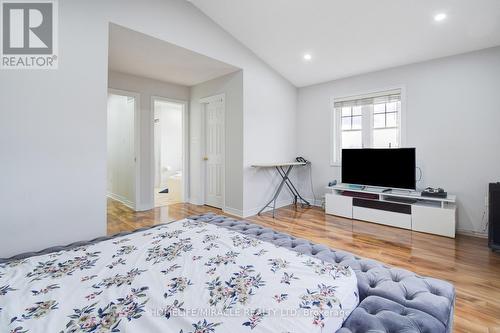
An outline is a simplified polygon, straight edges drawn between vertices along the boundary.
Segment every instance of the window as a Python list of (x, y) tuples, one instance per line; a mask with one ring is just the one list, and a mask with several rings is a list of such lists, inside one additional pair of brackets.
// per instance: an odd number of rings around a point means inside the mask
[(332, 164), (340, 164), (341, 149), (348, 148), (396, 148), (401, 146), (401, 90), (397, 89), (368, 95), (334, 99), (333, 134), (333, 145)]
[(362, 112), (361, 107), (355, 106), (349, 106), (347, 107), (341, 107), (341, 116), (342, 142), (344, 148), (362, 148)]

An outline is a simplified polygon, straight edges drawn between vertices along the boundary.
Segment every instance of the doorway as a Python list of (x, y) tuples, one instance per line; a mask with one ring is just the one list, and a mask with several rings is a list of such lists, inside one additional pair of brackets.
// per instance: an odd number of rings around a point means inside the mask
[(225, 95), (221, 94), (201, 99), (200, 102), (203, 106), (204, 134), (205, 141), (203, 161), (204, 163), (204, 202), (206, 205), (222, 209), (225, 209)]
[(173, 100), (159, 97), (153, 97), (152, 101), (154, 117), (154, 207), (166, 206), (177, 203), (185, 202), (185, 198), (187, 190), (186, 157), (187, 157), (186, 148), (186, 102)]
[(131, 92), (109, 89), (108, 94), (107, 117), (107, 196), (120, 202), (132, 209), (136, 210), (138, 199), (138, 182), (139, 178), (137, 165), (138, 147), (138, 127), (137, 123), (138, 119), (137, 113), (139, 100), (139, 95)]

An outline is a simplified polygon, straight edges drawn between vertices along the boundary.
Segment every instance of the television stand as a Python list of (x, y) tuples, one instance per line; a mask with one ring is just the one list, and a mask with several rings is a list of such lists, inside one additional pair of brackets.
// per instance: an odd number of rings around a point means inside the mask
[(417, 231), (450, 237), (454, 238), (456, 225), (456, 199), (455, 195), (449, 195), (445, 198), (422, 197), (420, 191), (404, 191), (365, 187), (357, 189), (345, 184), (340, 184), (332, 187), (327, 187), (328, 192), (325, 196), (325, 213), (333, 215), (376, 223)]

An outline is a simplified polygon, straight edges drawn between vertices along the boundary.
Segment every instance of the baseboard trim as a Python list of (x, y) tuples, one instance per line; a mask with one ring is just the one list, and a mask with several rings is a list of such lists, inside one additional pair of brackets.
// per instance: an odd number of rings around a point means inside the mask
[(197, 199), (195, 198), (190, 198), (187, 200), (185, 201), (187, 202), (194, 205), (204, 205), (204, 203), (203, 203)]
[(154, 205), (153, 203), (153, 205), (149, 204), (145, 205), (138, 205), (135, 207), (135, 211), (140, 212), (147, 211), (155, 208)]
[[(261, 207), (257, 207), (252, 209), (242, 211), (244, 212), (242, 217), (244, 218), (252, 216), (259, 214), (257, 213), (263, 208)], [(281, 200), (276, 202), (276, 209), (286, 206), (290, 205), (293, 203), (291, 199), (284, 199), (286, 200)], [(273, 209), (271, 207), (267, 207), (263, 212), (267, 212)]]
[[(248, 210), (243, 210), (230, 207), (223, 207), (222, 210), (225, 213), (241, 218), (245, 218), (250, 217), (256, 215), (262, 208), (263, 207), (259, 207)], [(282, 200), (276, 203), (276, 209), (292, 204), (292, 201), (289, 199), (285, 200)], [(189, 203), (195, 205), (204, 205), (204, 203), (201, 203), (194, 200), (189, 200)], [(272, 208), (267, 208), (262, 212), (266, 212), (272, 210)]]
[[(262, 208), (263, 207), (259, 207), (252, 209), (243, 211), (241, 215), (236, 215), (244, 218), (252, 216), (259, 214), (258, 213)], [(293, 204), (293, 203), (292, 199), (285, 199), (276, 202), (276, 209), (284, 207)], [(309, 198), (304, 198), (313, 206), (318, 207), (322, 207), (323, 203), (323, 200), (316, 200)], [(272, 210), (272, 208), (268, 207), (262, 212), (267, 212)]]
[(224, 207), (223, 210), (223, 212), (227, 213), (234, 216), (242, 218), (244, 217), (243, 211), (242, 210), (229, 207)]
[(475, 237), (482, 238), (488, 238), (488, 234), (484, 232), (480, 232), (467, 230), (461, 229), (457, 229), (457, 232), (455, 233), (462, 235)]
[(323, 205), (324, 199), (317, 199), (309, 198), (305, 198), (312, 206), (319, 207), (323, 207)]
[(135, 211), (136, 209), (135, 204), (122, 196), (109, 192), (108, 191), (107, 196), (110, 198), (114, 200), (118, 201), (128, 207), (134, 210)]

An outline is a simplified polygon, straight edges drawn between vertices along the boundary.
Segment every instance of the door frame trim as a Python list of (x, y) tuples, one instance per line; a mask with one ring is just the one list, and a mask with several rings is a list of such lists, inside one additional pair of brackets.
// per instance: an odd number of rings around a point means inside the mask
[[(140, 136), (141, 138), (140, 121), (140, 93), (132, 91), (124, 90), (120, 89), (108, 88), (108, 94), (129, 97), (134, 97), (134, 156), (135, 154), (134, 172), (135, 178), (133, 183), (134, 185), (134, 198), (133, 207), (128, 206), (136, 211), (140, 210), (142, 203), (140, 199), (140, 195), (141, 183), (140, 179), (141, 161)], [(107, 132), (107, 125), (106, 127), (106, 134)]]
[(205, 97), (200, 99), (199, 102), (201, 106), (201, 133), (200, 137), (202, 138), (201, 142), (202, 142), (200, 151), (201, 151), (200, 159), (201, 163), (201, 192), (202, 204), (206, 206), (206, 164), (203, 160), (203, 158), (206, 154), (206, 117), (205, 112), (206, 108), (206, 104), (221, 99), (224, 105), (223, 116), (224, 121), (223, 132), (222, 157), (222, 165), (223, 169), (222, 176), (222, 205), (221, 210), (226, 211), (226, 188), (225, 183), (226, 179), (226, 122), (226, 100), (225, 93), (221, 93), (214, 95)]
[(154, 192), (155, 174), (155, 153), (154, 130), (155, 108), (155, 101), (162, 101), (168, 103), (180, 104), (183, 106), (182, 115), (183, 146), (182, 148), (183, 154), (182, 169), (182, 186), (183, 192), (181, 196), (182, 202), (187, 202), (189, 197), (189, 122), (188, 101), (170, 98), (156, 95), (152, 95), (150, 99), (150, 146), (152, 147), (150, 175), (150, 179), (152, 186), (150, 199), (152, 203), (152, 208), (155, 208)]

